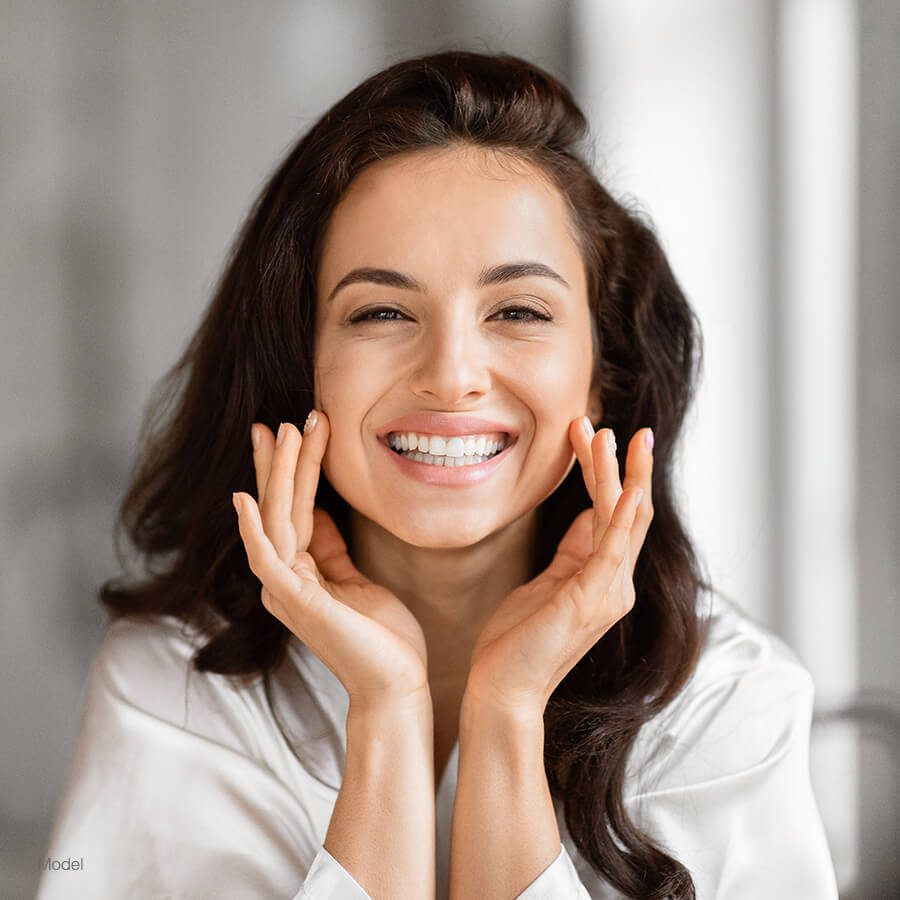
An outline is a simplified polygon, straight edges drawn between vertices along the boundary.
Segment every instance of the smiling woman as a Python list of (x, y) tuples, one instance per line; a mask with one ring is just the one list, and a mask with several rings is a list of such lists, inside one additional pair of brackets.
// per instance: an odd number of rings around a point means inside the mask
[[(304, 134), (266, 185), (240, 235), (204, 320), (147, 418), (139, 467), (122, 507), (122, 525), (149, 565), (146, 578), (109, 580), (100, 597), (113, 619), (93, 668), (76, 759), (57, 816), (48, 856), (83, 855), (85, 896), (516, 898), (836, 897), (833, 869), (807, 771), (812, 681), (790, 648), (719, 595), (702, 576), (673, 495), (675, 451), (700, 364), (698, 324), (651, 229), (604, 190), (587, 164), (585, 119), (565, 85), (517, 57), (449, 52), (400, 62), (355, 87)], [(72, 882), (47, 871), (38, 897), (70, 896)]]

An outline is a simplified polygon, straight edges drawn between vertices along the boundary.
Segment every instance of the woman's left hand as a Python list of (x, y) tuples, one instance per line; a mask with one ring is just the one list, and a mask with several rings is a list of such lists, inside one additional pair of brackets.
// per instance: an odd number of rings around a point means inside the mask
[(653, 516), (651, 492), (652, 451), (645, 441), (651, 430), (645, 427), (634, 434), (627, 450), (624, 490), (620, 481), (615, 451), (610, 445), (611, 429), (604, 429), (589, 439), (579, 418), (570, 423), (568, 432), (593, 506), (577, 515), (546, 570), (508, 595), (487, 621), (473, 648), (464, 702), (521, 715), (540, 717), (553, 691), (571, 669), (606, 632), (632, 609), (636, 598), (633, 582), (634, 566)]

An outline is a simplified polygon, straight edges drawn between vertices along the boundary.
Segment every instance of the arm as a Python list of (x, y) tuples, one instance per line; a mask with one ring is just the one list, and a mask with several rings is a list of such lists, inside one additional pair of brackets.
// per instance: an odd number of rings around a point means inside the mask
[(543, 763), (544, 730), (542, 717), (537, 714), (530, 717), (496, 713), (464, 699), (460, 719), (460, 763), (451, 832), (450, 900), (473, 897), (489, 899), (517, 897), (552, 865), (561, 855), (560, 837)]
[[(291, 423), (281, 423), (278, 440), (266, 426), (254, 424), (254, 455), (259, 501), (239, 491), (233, 497), (250, 568), (262, 583), (261, 602), (329, 668), (349, 695), (345, 770), (325, 841), (301, 888), (301, 897), (385, 897), (434, 898), (435, 845), (432, 710), (427, 674), (427, 647), (421, 626), (403, 602), (384, 587), (369, 580), (354, 565), (343, 536), (327, 512), (313, 505), (324, 452), (331, 433), (328, 416), (311, 411), (302, 434)], [(428, 852), (421, 854), (423, 836)]]
[(374, 899), (401, 897), (413, 899), (433, 900), (435, 893), (435, 827), (433, 741), (433, 718), (430, 697), (399, 707), (369, 709), (351, 702), (347, 720), (347, 757), (343, 779), (325, 840), (325, 848)]

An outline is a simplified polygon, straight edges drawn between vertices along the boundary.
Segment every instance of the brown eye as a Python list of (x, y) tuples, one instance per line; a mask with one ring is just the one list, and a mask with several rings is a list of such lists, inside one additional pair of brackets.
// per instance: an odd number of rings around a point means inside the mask
[(350, 320), (351, 324), (369, 321), (396, 321), (396, 319), (383, 317), (381, 314), (393, 314), (402, 315), (399, 310), (387, 307), (376, 307), (354, 315)]
[(517, 305), (504, 308), (496, 314), (501, 315), (508, 313), (520, 313), (525, 314), (524, 317), (519, 315), (505, 321), (522, 321), (526, 322), (535, 321), (551, 321), (551, 317), (539, 310), (529, 306)]
[[(505, 316), (509, 314), (516, 314), (502, 320), (506, 321), (519, 322), (552, 321), (552, 317), (540, 310), (527, 305), (516, 305), (507, 307), (499, 311), (495, 316)], [(349, 320), (351, 324), (366, 322), (380, 322), (399, 321), (398, 317), (404, 317), (403, 313), (392, 307), (376, 307), (356, 314)]]

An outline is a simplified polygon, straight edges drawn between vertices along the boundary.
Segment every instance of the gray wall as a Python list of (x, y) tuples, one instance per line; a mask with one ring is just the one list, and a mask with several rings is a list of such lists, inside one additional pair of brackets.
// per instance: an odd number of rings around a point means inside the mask
[(857, 525), (860, 571), (860, 682), (876, 708), (862, 708), (859, 716), (865, 735), (860, 762), (860, 846), (866, 863), (860, 897), (889, 896), (881, 891), (888, 885), (900, 890), (900, 704), (896, 701), (900, 683), (900, 591), (900, 319), (900, 11), (900, 5), (890, 0), (864, 0), (860, 4), (861, 40), (859, 249), (858, 385), (859, 511)]

